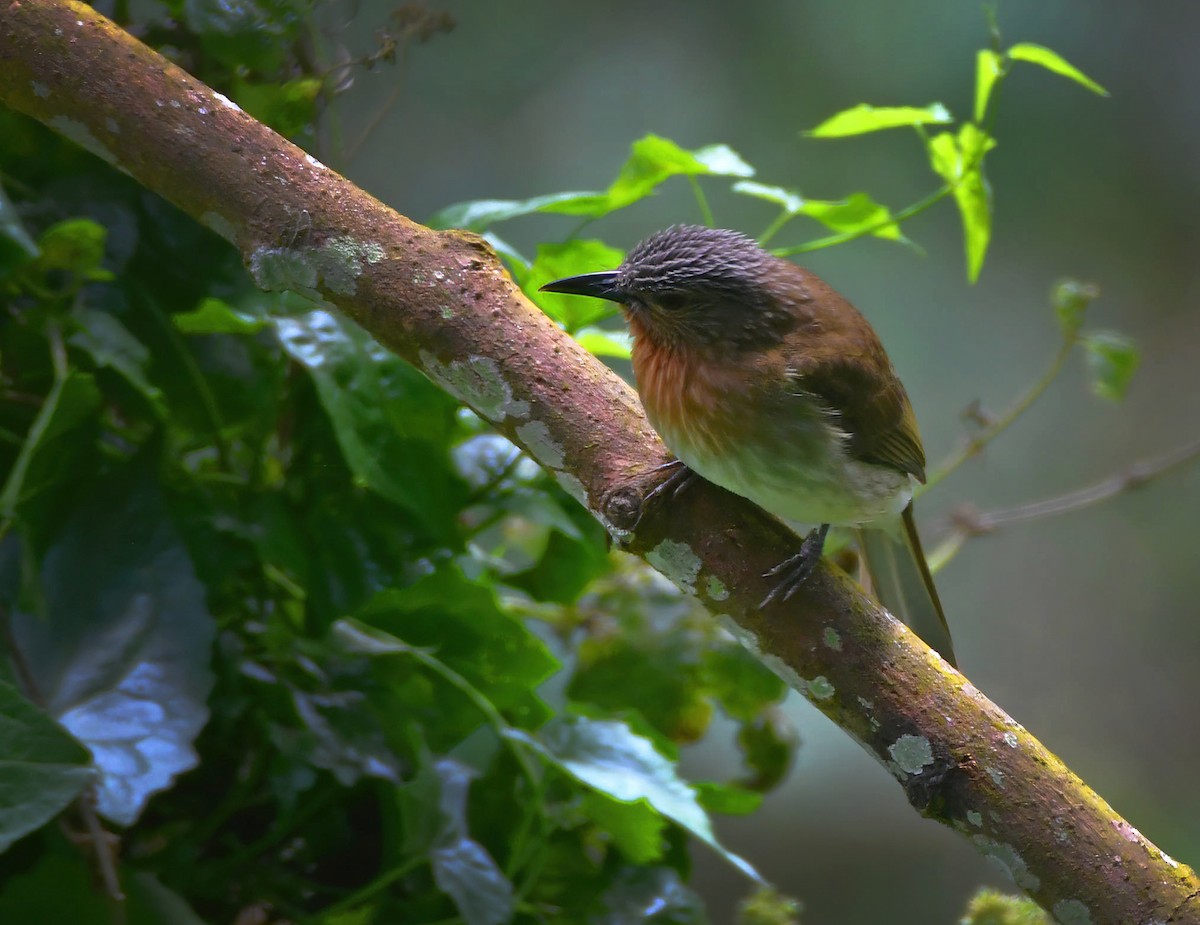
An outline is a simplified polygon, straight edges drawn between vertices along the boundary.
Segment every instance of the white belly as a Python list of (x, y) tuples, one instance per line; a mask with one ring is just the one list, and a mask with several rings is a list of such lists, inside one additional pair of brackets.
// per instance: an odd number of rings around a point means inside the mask
[(844, 436), (834, 428), (822, 424), (823, 433), (806, 432), (802, 440), (747, 445), (744, 441), (737, 447), (725, 447), (722, 452), (713, 452), (682, 433), (663, 433), (664, 440), (683, 462), (704, 478), (750, 500), (781, 519), (798, 524), (823, 524), (857, 526), (897, 517), (911, 500), (913, 489), (912, 477), (895, 469), (856, 461), (846, 454)]

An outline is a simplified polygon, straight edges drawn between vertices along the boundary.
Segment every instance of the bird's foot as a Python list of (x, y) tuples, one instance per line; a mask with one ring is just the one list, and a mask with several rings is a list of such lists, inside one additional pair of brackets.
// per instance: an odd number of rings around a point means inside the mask
[(803, 541), (799, 553), (785, 560), (764, 574), (763, 578), (777, 578), (780, 580), (759, 605), (760, 611), (777, 600), (786, 602), (810, 576), (820, 561), (830, 524), (822, 524), (807, 535)]
[(669, 475), (660, 482), (644, 496), (643, 503), (644, 508), (663, 499), (674, 499), (678, 497), (699, 478), (695, 472), (689, 468), (681, 460), (675, 459), (654, 468), (656, 472), (669, 471)]

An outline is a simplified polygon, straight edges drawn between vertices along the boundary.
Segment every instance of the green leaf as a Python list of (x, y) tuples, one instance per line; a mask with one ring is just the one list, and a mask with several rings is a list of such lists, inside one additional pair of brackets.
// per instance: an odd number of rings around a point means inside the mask
[(798, 192), (781, 187), (762, 184), (756, 181), (746, 180), (736, 181), (732, 186), (732, 190), (737, 193), (777, 204), (789, 215), (800, 214), (805, 204), (805, 200)]
[(39, 828), (68, 805), (96, 777), (87, 750), (68, 734), (43, 711), (25, 699), (14, 685), (0, 679), (0, 853), (24, 835)]
[(615, 269), (624, 258), (623, 252), (594, 239), (573, 239), (563, 243), (541, 244), (523, 286), (524, 291), (552, 318), (560, 323), (570, 334), (620, 312), (616, 304), (602, 299), (537, 291), (541, 286), (553, 280), (595, 271)]
[(104, 257), (107, 229), (91, 220), (79, 218), (62, 221), (48, 228), (41, 236), (39, 244), (42, 253), (37, 262), (40, 268), (47, 271), (65, 271), (85, 280), (108, 280), (114, 277), (100, 266)]
[(434, 227), (459, 227), (480, 231), (497, 222), (536, 212), (543, 212), (597, 218), (626, 207), (652, 194), (661, 183), (676, 175), (749, 177), (755, 172), (739, 155), (726, 145), (718, 144), (687, 150), (664, 138), (649, 134), (633, 144), (630, 157), (622, 167), (617, 179), (604, 192), (574, 192), (545, 195), (523, 200), (483, 200), (457, 204), (438, 211), (429, 222)]
[(473, 772), (466, 765), (444, 758), (436, 762), (435, 769), (439, 782), (438, 802), (440, 826), (430, 854), (430, 863), (435, 883), (449, 896), (468, 925), (503, 925), (511, 920), (515, 907), (514, 891), (512, 885), (483, 846), (471, 837), (468, 830), (467, 807), (468, 792)]
[(709, 818), (698, 802), (695, 792), (678, 775), (674, 765), (654, 749), (650, 740), (636, 734), (623, 722), (594, 720), (581, 717), (559, 716), (542, 728), (536, 737), (515, 731), (511, 734), (533, 748), (554, 765), (583, 784), (618, 801), (629, 802), (644, 800), (660, 814), (670, 819), (711, 848), (749, 878), (761, 882), (761, 877), (747, 862), (723, 848), (715, 838)]
[(19, 507), (40, 496), (46, 497), (74, 471), (72, 462), (82, 457), (87, 458), (86, 448), (90, 447), (101, 396), (92, 376), (71, 370), (64, 378), (55, 381), (38, 412), (0, 494), (0, 515), (6, 518), (12, 517)]
[(555, 211), (552, 206), (563, 204), (594, 203), (604, 197), (603, 192), (587, 191), (558, 193), (538, 196), (523, 200), (477, 200), (455, 204), (441, 209), (428, 219), (429, 226), (437, 229), (458, 228), (481, 232), (494, 224), (533, 213)]
[(1100, 294), (1099, 288), (1094, 284), (1081, 282), (1073, 279), (1064, 279), (1055, 284), (1051, 294), (1051, 300), (1061, 328), (1066, 336), (1074, 337), (1084, 322), (1086, 313), (1090, 305)]
[(993, 89), (997, 81), (1003, 74), (1004, 60), (998, 53), (989, 49), (981, 49), (977, 54), (977, 58), (974, 112), (975, 121), (981, 123), (985, 117)]
[(97, 366), (111, 368), (129, 382), (148, 402), (158, 415), (164, 414), (166, 409), (161, 390), (149, 381), (146, 371), (150, 358), (150, 351), (110, 312), (88, 308), (80, 305), (70, 315), (79, 328), (69, 339), (70, 344), (88, 354)]
[(702, 899), (684, 883), (679, 872), (671, 867), (659, 866), (646, 868), (627, 866), (617, 872), (611, 885), (605, 890), (600, 899), (601, 915), (586, 919), (599, 925), (708, 925), (709, 921)]
[(949, 123), (953, 117), (941, 103), (933, 103), (926, 107), (875, 107), (868, 104), (862, 104), (838, 113), (805, 133), (808, 137), (821, 138), (844, 137), (899, 127)]
[(314, 694), (293, 688), (291, 694), (299, 728), (277, 726), (272, 731), (272, 738), (286, 754), (299, 756), (314, 767), (330, 771), (342, 786), (351, 787), (364, 777), (385, 780), (397, 785), (401, 778), (400, 762), (386, 741), (380, 726), (363, 693), (353, 690), (326, 692)]
[(876, 202), (866, 193), (858, 192), (841, 201), (806, 200), (800, 208), (801, 213), (813, 218), (832, 230), (841, 233), (848, 233), (872, 227), (871, 235), (890, 240), (902, 241), (906, 240), (887, 207)]
[(455, 520), (466, 491), (449, 463), (448, 440), (454, 426), (455, 402), (406, 362), (380, 347), (364, 330), (339, 316), (321, 309), (271, 320), (284, 350), (309, 371), (347, 463), (363, 484), (409, 510), (432, 535), (449, 540), (457, 533)]
[(1091, 380), (1092, 391), (1099, 396), (1115, 403), (1123, 400), (1136, 370), (1140, 363), (1140, 353), (1132, 340), (1121, 334), (1110, 331), (1099, 331), (1088, 335), (1083, 339)]
[(730, 717), (740, 720), (751, 720), (766, 707), (781, 701), (788, 692), (786, 684), (741, 645), (732, 644), (711, 649), (704, 653), (704, 677), (711, 690), (720, 700)]
[(208, 719), (206, 700), (214, 679), (208, 664), (215, 628), (188, 554), (167, 515), (159, 490), (153, 460), (139, 458), (97, 488), (91, 500), (79, 507), (45, 555), (40, 578), (46, 613), (40, 616), (13, 611), (12, 636), (52, 716), (90, 749), (100, 773), (97, 808), (104, 816), (122, 825), (134, 822), (152, 794), (170, 786), (174, 777), (198, 762), (191, 744)]
[[(410, 647), (429, 648), (447, 665), (455, 670), (519, 725), (538, 725), (548, 713), (536, 693), (536, 688), (560, 667), (543, 642), (520, 621), (499, 608), (493, 591), (468, 580), (457, 568), (445, 567), (406, 588), (382, 591), (354, 615), (359, 622), (386, 633)], [(479, 724), (479, 715), (471, 709), (472, 723), (466, 731)], [(391, 654), (382, 650), (375, 654)]]
[(579, 809), (598, 826), (629, 861), (636, 864), (650, 864), (661, 859), (665, 849), (664, 834), (667, 822), (646, 800), (630, 802), (616, 800), (601, 792), (593, 790), (585, 793)]
[(182, 4), (182, 18), (190, 31), (200, 36), (205, 51), (235, 71), (249, 69), (271, 74), (279, 69), (291, 54), (291, 45), (307, 22), (308, 4), (294, 0), (241, 0), (237, 3), (229, 3), (222, 0), (185, 0)]
[(25, 228), (16, 209), (7, 195), (2, 185), (0, 185), (0, 268), (26, 262), (39, 256), (40, 250)]
[(1098, 95), (1109, 96), (1108, 91), (1065, 60), (1053, 50), (1032, 43), (1020, 43), (1009, 48), (1005, 54), (1010, 60), (1023, 61), (1035, 64), (1057, 74), (1068, 78), (1080, 84)]
[(960, 920), (960, 925), (1052, 925), (1052, 919), (1036, 902), (1026, 897), (1008, 896), (991, 889), (982, 889), (972, 898), (964, 915)]
[(217, 334), (230, 334), (243, 335), (256, 333), (269, 325), (269, 321), (238, 310), (221, 299), (206, 296), (192, 311), (172, 315), (172, 321), (177, 330), (183, 333), (194, 335)]
[(587, 350), (595, 356), (604, 356), (625, 359), (630, 359), (632, 348), (632, 337), (625, 331), (613, 331), (592, 327), (585, 327), (574, 332), (575, 339)]
[(997, 144), (987, 133), (972, 123), (964, 123), (956, 136), (944, 131), (930, 139), (928, 151), (932, 168), (953, 187), (953, 193), (963, 225), (968, 277), (973, 282), (977, 280), (988, 248), (991, 230), (991, 192), (983, 171), (983, 158)]
[(311, 125), (316, 120), (316, 105), (322, 89), (322, 81), (315, 77), (303, 77), (281, 83), (238, 80), (233, 85), (233, 98), (244, 110), (286, 137), (293, 137)]
[(751, 790), (741, 786), (722, 784), (714, 782), (700, 782), (693, 785), (700, 803), (707, 811), (729, 815), (746, 815), (757, 811), (763, 802), (763, 795), (760, 791)]

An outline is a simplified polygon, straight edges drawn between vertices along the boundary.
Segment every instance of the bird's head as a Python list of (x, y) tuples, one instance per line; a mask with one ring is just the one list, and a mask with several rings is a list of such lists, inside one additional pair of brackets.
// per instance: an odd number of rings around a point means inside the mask
[(734, 231), (697, 226), (677, 225), (656, 233), (636, 245), (617, 269), (557, 280), (540, 287), (544, 291), (597, 297), (620, 303), (638, 332), (661, 344), (685, 346), (723, 342), (733, 345), (758, 345), (775, 338), (788, 313), (771, 291), (770, 282), (780, 262), (748, 237)]

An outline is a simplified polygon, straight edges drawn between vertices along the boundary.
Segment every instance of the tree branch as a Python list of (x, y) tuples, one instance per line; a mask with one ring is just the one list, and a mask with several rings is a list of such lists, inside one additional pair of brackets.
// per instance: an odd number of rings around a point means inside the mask
[(835, 569), (823, 566), (787, 606), (756, 609), (768, 589), (761, 575), (797, 543), (796, 537), (752, 504), (704, 484), (639, 520), (644, 495), (667, 454), (642, 414), (636, 395), (526, 300), (485, 243), (472, 234), (435, 232), (396, 214), (86, 7), (66, 0), (0, 0), (0, 100), (38, 119), (103, 157), (237, 245), (258, 285), (319, 294), (488, 420), (545, 466), (629, 548), (699, 597), (772, 666), (891, 770), (917, 810), (956, 829), (1013, 874), (1015, 881), (1065, 922), (1118, 923), (1182, 922), (1200, 913), (1200, 884), (1192, 870), (1171, 860), (1121, 818), (1050, 752)]

